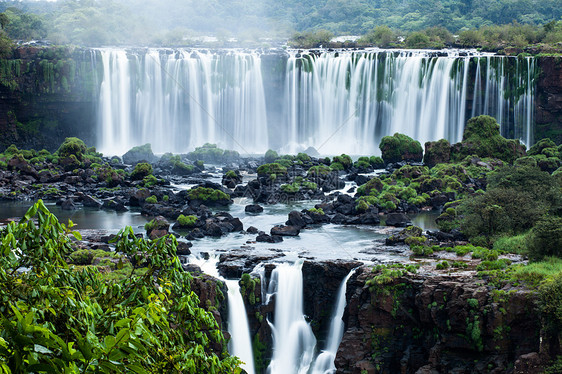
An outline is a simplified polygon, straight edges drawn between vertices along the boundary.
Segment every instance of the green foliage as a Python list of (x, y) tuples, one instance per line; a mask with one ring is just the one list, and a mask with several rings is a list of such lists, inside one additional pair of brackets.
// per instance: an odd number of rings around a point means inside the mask
[(337, 163), (341, 165), (344, 169), (336, 169), (339, 170), (347, 170), (351, 167), (353, 162), (352, 161), (351, 157), (345, 154), (341, 154), (343, 155), (333, 157), (332, 169), (333, 168), (334, 169), (333, 165)]
[(131, 174), (131, 179), (134, 180), (141, 180), (148, 176), (152, 174), (153, 170), (151, 164), (147, 163), (138, 163), (135, 167)]
[(524, 155), (524, 147), (520, 144), (519, 140), (509, 140), (500, 135), (499, 126), (494, 118), (486, 115), (482, 115), (470, 119), (467, 123), (464, 130), (462, 142), (462, 146), (456, 148), (452, 155), (453, 160), (459, 161), (468, 156), (475, 155), (482, 157), (489, 157), (496, 158), (511, 163), (516, 159)]
[(430, 44), (430, 38), (425, 33), (421, 32), (411, 32), (413, 33), (409, 34), (405, 41), (406, 47), (411, 48), (415, 48), (419, 49), (424, 48), (429, 48)]
[(325, 176), (331, 173), (332, 171), (331, 167), (330, 166), (322, 165), (317, 165), (312, 167), (308, 169), (307, 175), (310, 177), (316, 177)]
[(382, 191), (384, 187), (384, 185), (382, 181), (377, 177), (374, 177), (366, 183), (360, 186), (357, 190), (356, 195), (359, 196), (363, 196), (376, 195)]
[(562, 256), (562, 217), (548, 216), (543, 216), (536, 224), (529, 233), (528, 240), (528, 248), (529, 256), (534, 259), (541, 259), (547, 256)]
[(211, 188), (201, 187), (197, 187), (188, 191), (188, 198), (191, 200), (200, 200), (204, 202), (216, 202), (222, 200), (230, 201), (230, 196), (220, 190), (215, 189)]
[(318, 215), (323, 215), (325, 214), (322, 208), (312, 208), (308, 210), (311, 213), (320, 214)]
[(343, 171), (345, 169), (343, 165), (341, 163), (337, 162), (334, 162), (330, 164), (330, 168), (333, 170), (339, 171)]
[[(19, 223), (11, 222), (1, 233), (0, 270), (0, 305), (2, 323), (0, 329), (0, 362), (4, 371), (19, 372), (183, 372), (200, 372), (213, 373), (240, 372), (238, 360), (230, 357), (223, 351), (213, 349), (214, 344), (224, 347), (224, 339), (212, 314), (200, 308), (198, 297), (190, 291), (191, 275), (183, 271), (175, 253), (177, 244), (174, 236), (150, 242), (137, 238), (130, 227), (117, 234), (116, 250), (134, 262), (126, 282), (108, 280), (95, 267), (70, 268), (64, 260), (72, 251), (71, 234), (79, 239), (79, 234), (70, 231), (70, 226), (61, 225), (40, 200), (25, 215)], [(30, 270), (24, 272), (14, 271), (24, 267)]]
[(145, 200), (146, 203), (151, 204), (156, 204), (158, 201), (156, 196), (154, 195), (150, 195), (152, 196), (147, 197)]
[(287, 174), (287, 168), (283, 166), (278, 163), (270, 163), (268, 164), (264, 164), (258, 167), (257, 172), (259, 176), (271, 176), (272, 174), (279, 175), (283, 175)]
[(499, 238), (495, 241), (493, 245), (493, 249), (500, 252), (509, 253), (513, 253), (523, 255), (527, 254), (528, 248), (528, 239), (526, 234), (520, 234), (522, 235), (510, 236), (504, 236)]
[(57, 152), (60, 157), (66, 157), (75, 156), (81, 162), (86, 151), (86, 146), (84, 142), (78, 138), (74, 137), (69, 137), (62, 143)]
[(177, 219), (177, 223), (182, 227), (190, 227), (188, 228), (194, 227), (197, 221), (197, 217), (193, 215), (190, 215), (186, 216), (182, 214), (180, 214)]
[(447, 261), (443, 261), (436, 264), (436, 270), (444, 270), (449, 268), (450, 266), (450, 265)]
[(403, 161), (412, 161), (419, 162), (422, 160), (423, 150), (419, 142), (414, 140), (408, 136), (403, 134), (396, 133), (392, 136), (387, 136), (383, 137), (379, 146), (382, 153), (382, 158), (386, 164)]
[(303, 162), (307, 162), (311, 161), (311, 160), (310, 156), (305, 153), (298, 153), (296, 157), (296, 159)]
[(362, 36), (358, 41), (359, 44), (373, 45), (378, 47), (385, 48), (389, 47), (393, 43), (397, 42), (396, 34), (387, 26), (378, 26), (368, 33)]
[(297, 48), (314, 48), (318, 47), (322, 45), (327, 46), (330, 41), (334, 37), (333, 33), (326, 30), (317, 30), (319, 31), (311, 32), (313, 31), (298, 32), (292, 35), (288, 43), (290, 47)]

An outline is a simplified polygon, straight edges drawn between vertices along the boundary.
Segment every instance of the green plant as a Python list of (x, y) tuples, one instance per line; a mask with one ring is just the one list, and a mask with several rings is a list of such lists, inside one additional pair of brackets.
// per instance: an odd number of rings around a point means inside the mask
[(222, 200), (230, 201), (230, 196), (220, 190), (215, 189), (211, 188), (201, 187), (197, 187), (188, 191), (188, 198), (191, 200), (200, 200), (204, 202), (216, 202)]
[(156, 196), (154, 195), (150, 195), (152, 196), (147, 197), (145, 200), (146, 203), (151, 204), (156, 204), (158, 201)]
[(153, 170), (152, 166), (148, 163), (138, 163), (135, 167), (131, 174), (131, 179), (134, 180), (141, 180), (148, 176), (152, 174)]
[(184, 216), (183, 214), (180, 214), (177, 219), (178, 224), (183, 227), (194, 227), (197, 221), (197, 217), (193, 215)]

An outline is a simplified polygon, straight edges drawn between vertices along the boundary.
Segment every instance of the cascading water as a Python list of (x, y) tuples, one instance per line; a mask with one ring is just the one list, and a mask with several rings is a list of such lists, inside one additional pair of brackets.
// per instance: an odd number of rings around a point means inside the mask
[(325, 349), (320, 353), (316, 359), (313, 367), (312, 374), (330, 374), (335, 373), (336, 369), (334, 362), (344, 331), (344, 324), (342, 320), (346, 304), (346, 298), (347, 282), (355, 272), (353, 269), (343, 280), (339, 290), (335, 307), (331, 323), (328, 337)]
[(397, 132), (408, 134), (421, 142), (445, 138), (452, 142), (460, 141), (466, 119), (486, 113), (496, 118), (505, 136), (520, 138), (528, 145), (533, 141), (534, 86), (537, 68), (533, 58), (522, 59), (454, 51), (436, 53), (429, 51), (385, 51), (381, 50), (324, 52), (318, 56), (312, 53), (269, 54), (266, 60), (264, 52), (232, 50), (212, 52), (199, 50), (149, 50), (145, 52), (129, 52), (117, 49), (101, 49), (98, 54), (102, 60), (103, 76), (99, 92), (99, 149), (105, 153), (122, 154), (132, 146), (150, 142), (155, 152), (186, 152), (207, 142), (244, 153), (262, 153), (270, 147), (293, 153), (312, 145), (323, 154), (375, 154), (382, 137)]
[(269, 293), (275, 293), (275, 306), (274, 323), (270, 324), (273, 332), (273, 355), (267, 371), (270, 374), (304, 374), (308, 372), (313, 359), (316, 343), (316, 339), (309, 324), (305, 320), (303, 308), (303, 289), (302, 260), (293, 264), (279, 264), (272, 273)]
[(184, 152), (207, 142), (216, 143), (225, 148), (247, 153), (267, 150), (268, 132), (260, 57), (255, 53), (232, 52), (220, 53), (191, 51), (150, 50), (144, 54), (130, 54), (122, 50), (102, 49), (100, 53), (104, 69), (104, 77), (101, 85), (99, 107), (99, 149), (105, 153), (122, 154), (133, 146), (150, 142), (155, 152)]
[(247, 316), (242, 296), (240, 293), (240, 288), (237, 280), (227, 280), (220, 276), (217, 269), (218, 257), (212, 256), (207, 260), (191, 256), (188, 262), (198, 265), (205, 273), (225, 282), (228, 290), (228, 328), (231, 338), (229, 344), (229, 352), (234, 355), (240, 358), (243, 362), (242, 368), (249, 374), (255, 374), (252, 346)]

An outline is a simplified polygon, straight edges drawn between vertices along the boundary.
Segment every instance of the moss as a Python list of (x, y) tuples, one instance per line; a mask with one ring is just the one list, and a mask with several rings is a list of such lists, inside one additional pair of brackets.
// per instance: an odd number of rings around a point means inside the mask
[(542, 154), (544, 150), (549, 149), (555, 149), (557, 152), (557, 147), (555, 143), (550, 139), (549, 138), (545, 138), (540, 140), (536, 143), (527, 151), (527, 155), (529, 155), (529, 156)]
[(145, 200), (146, 203), (151, 204), (155, 204), (159, 201), (157, 201), (157, 197), (154, 195), (150, 195), (152, 196), (147, 197)]
[(524, 156), (524, 157), (517, 158), (514, 163), (515, 166), (520, 167), (538, 167), (537, 160), (535, 157), (528, 156)]
[(310, 177), (316, 177), (329, 175), (332, 171), (331, 167), (324, 165), (317, 165), (308, 169), (307, 175)]
[(465, 127), (462, 142), (453, 146), (452, 160), (459, 161), (470, 155), (475, 155), (479, 157), (493, 157), (511, 163), (518, 158), (524, 156), (525, 152), (524, 146), (520, 144), (519, 140), (507, 139), (500, 135), (499, 126), (494, 118), (486, 115), (470, 118)]
[(348, 170), (352, 165), (352, 161), (351, 157), (345, 154), (341, 154), (340, 156), (335, 156), (332, 161), (334, 162), (332, 163), (338, 163), (342, 165), (343, 169)]
[(268, 163), (270, 164), (265, 164), (258, 167), (257, 172), (259, 176), (271, 176), (272, 174), (279, 175), (283, 175), (287, 174), (287, 168), (283, 166), (278, 163)]
[(383, 159), (381, 157), (375, 156), (371, 156), (369, 159), (369, 163), (371, 164), (374, 169), (380, 169), (384, 168), (385, 164)]
[(322, 208), (312, 208), (308, 210), (311, 213), (322, 215), (324, 215), (325, 214)]
[(169, 226), (167, 222), (154, 219), (147, 223), (146, 223), (144, 227), (147, 232), (154, 230), (168, 229)]
[(419, 142), (414, 140), (408, 136), (403, 134), (396, 133), (392, 136), (384, 136), (379, 146), (382, 153), (382, 158), (386, 164), (403, 161), (409, 161), (418, 162), (422, 161), (423, 150)]
[(177, 223), (182, 227), (187, 227), (189, 228), (194, 227), (197, 221), (197, 217), (193, 215), (190, 215), (186, 216), (182, 214), (180, 214), (177, 219)]
[(151, 174), (143, 178), (143, 183), (144, 187), (149, 188), (157, 184), (158, 183), (158, 179), (153, 175)]
[(80, 139), (75, 137), (69, 137), (62, 143), (57, 152), (60, 157), (64, 157), (75, 156), (78, 160), (82, 161), (84, 154), (86, 151), (86, 146), (84, 142)]
[(197, 187), (188, 191), (188, 198), (191, 200), (200, 200), (206, 202), (216, 202), (220, 200), (225, 200), (230, 201), (230, 196), (222, 191), (216, 189), (203, 187)]
[(131, 179), (134, 180), (140, 180), (152, 174), (153, 170), (152, 166), (148, 163), (138, 163), (131, 174)]
[(341, 163), (337, 162), (333, 162), (330, 166), (331, 169), (334, 170), (339, 171), (343, 171), (345, 169), (343, 165)]
[(230, 170), (226, 172), (225, 175), (226, 178), (235, 179), (239, 178), (238, 177), (238, 176), (235, 171), (231, 170)]
[(305, 153), (298, 153), (296, 157), (296, 159), (303, 162), (307, 162), (311, 161), (311, 160), (310, 156)]
[(374, 177), (366, 183), (359, 187), (356, 192), (357, 196), (366, 196), (381, 193), (384, 187), (383, 183), (378, 177)]
[(435, 142), (426, 142), (425, 146), (424, 163), (431, 167), (441, 163), (446, 163), (450, 161), (451, 153), (451, 146), (449, 142), (445, 138)]

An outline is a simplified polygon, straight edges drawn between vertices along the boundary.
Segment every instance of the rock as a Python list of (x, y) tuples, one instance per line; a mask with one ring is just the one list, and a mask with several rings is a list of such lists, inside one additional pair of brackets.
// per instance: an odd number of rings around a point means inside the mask
[(124, 206), (124, 204), (114, 199), (106, 199), (108, 200), (104, 200), (102, 207), (105, 209), (114, 210), (118, 212), (125, 212), (129, 210), (129, 209)]
[(356, 184), (359, 186), (360, 186), (366, 183), (370, 180), (370, 178), (364, 175), (357, 175), (357, 177), (355, 179)]
[(256, 237), (256, 241), (259, 242), (274, 243), (278, 243), (283, 241), (283, 238), (280, 236), (275, 235), (273, 236), (267, 234), (263, 232), (259, 232), (258, 236)]
[(211, 223), (207, 223), (207, 224), (204, 231), (205, 235), (213, 237), (218, 237), (222, 236), (225, 232), (223, 230), (220, 225), (214, 222), (209, 222)]
[(147, 235), (152, 239), (168, 235), (168, 231), (170, 226), (169, 222), (162, 216), (157, 216), (146, 225)]
[(255, 227), (253, 226), (249, 226), (251, 227), (248, 227), (246, 231), (248, 232), (246, 233), (253, 234), (257, 234), (259, 230)]
[(316, 157), (320, 156), (319, 152), (313, 147), (311, 146), (309, 147), (302, 152), (312, 157)]
[(76, 210), (77, 208), (72, 199), (66, 199), (62, 202), (61, 206), (62, 210)]
[(410, 224), (411, 224), (411, 220), (410, 219), (406, 214), (402, 213), (388, 213), (386, 217), (386, 225), (388, 226), (401, 227), (405, 227)]
[(370, 210), (371, 211), (366, 212), (358, 217), (360, 225), (361, 224), (371, 224), (371, 225), (380, 223), (380, 219), (378, 215), (378, 212)]
[(176, 252), (178, 256), (186, 256), (191, 254), (190, 248), (194, 245), (193, 244), (189, 242), (178, 242), (177, 249), (178, 250)]
[(446, 139), (442, 139), (434, 142), (426, 142), (425, 144), (424, 163), (430, 168), (438, 164), (443, 163), (449, 163), (451, 156), (451, 145)]
[(271, 234), (272, 236), (276, 235), (283, 236), (298, 236), (300, 232), (299, 228), (295, 226), (274, 226), (271, 230)]
[(188, 240), (192, 240), (204, 238), (205, 234), (204, 233), (201, 229), (197, 228), (194, 228), (187, 236), (186, 234), (186, 239)]
[(305, 227), (307, 223), (304, 218), (304, 214), (301, 213), (297, 211), (291, 211), (288, 216), (288, 220), (285, 224), (296, 227), (300, 229), (304, 228)]
[(396, 133), (392, 136), (387, 136), (383, 137), (379, 147), (382, 153), (382, 158), (386, 164), (400, 162), (400, 161), (413, 162), (422, 162), (423, 150), (419, 142), (403, 134)]
[(412, 237), (417, 237), (422, 236), (423, 230), (416, 226), (410, 226), (393, 235), (392, 235), (385, 240), (385, 245), (393, 245), (400, 244), (404, 243), (407, 238)]
[(163, 230), (155, 229), (150, 231), (150, 234), (148, 234), (149, 238), (153, 240), (156, 239), (163, 237), (169, 234), (170, 233), (166, 230)]
[(264, 211), (263, 207), (257, 204), (250, 204), (245, 207), (245, 212), (248, 213), (260, 213)]
[(146, 145), (134, 147), (130, 150), (124, 154), (122, 158), (124, 163), (132, 165), (136, 164), (142, 161), (147, 161), (145, 162), (154, 163), (159, 159), (152, 153), (151, 145), (147, 143)]
[(103, 203), (99, 200), (87, 194), (83, 194), (82, 197), (82, 204), (86, 207), (90, 207), (94, 208), (99, 209), (103, 206)]

